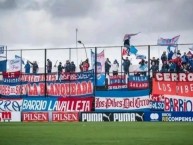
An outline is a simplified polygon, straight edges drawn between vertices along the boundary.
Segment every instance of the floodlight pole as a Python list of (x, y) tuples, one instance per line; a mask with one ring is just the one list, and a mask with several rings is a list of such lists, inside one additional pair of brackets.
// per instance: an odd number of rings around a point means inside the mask
[(77, 37), (78, 29), (76, 27), (76, 50), (77, 62), (77, 67), (78, 65), (78, 54), (77, 41)]
[(85, 43), (83, 43), (79, 40), (80, 41), (76, 41), (81, 44), (82, 44), (85, 49), (86, 59), (88, 59), (87, 54), (86, 48), (84, 44)]

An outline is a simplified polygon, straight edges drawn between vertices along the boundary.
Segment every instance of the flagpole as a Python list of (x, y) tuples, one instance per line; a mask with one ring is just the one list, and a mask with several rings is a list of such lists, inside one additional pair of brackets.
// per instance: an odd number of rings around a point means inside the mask
[(78, 29), (76, 27), (76, 50), (77, 62), (77, 67), (78, 65), (78, 54), (77, 41), (77, 37)]

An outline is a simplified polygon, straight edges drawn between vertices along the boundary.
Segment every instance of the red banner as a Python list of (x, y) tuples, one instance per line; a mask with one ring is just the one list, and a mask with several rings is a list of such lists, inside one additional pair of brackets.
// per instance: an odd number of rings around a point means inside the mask
[(20, 74), (21, 74), (20, 71), (15, 71), (17, 72), (3, 72), (3, 78), (19, 78)]
[(167, 81), (156, 81), (154, 78), (153, 80), (153, 89), (152, 94), (160, 94), (171, 95), (188, 96), (193, 96), (193, 82), (182, 82), (178, 81), (180, 82), (170, 81), (171, 82)]
[(92, 108), (93, 104), (92, 106), (93, 102), (93, 98), (89, 97), (90, 98), (60, 98), (58, 99), (59, 103), (58, 107), (54, 110), (58, 111), (71, 112), (90, 112)]
[(23, 122), (48, 122), (49, 121), (48, 112), (23, 112), (22, 114), (22, 118)]
[(159, 81), (170, 82), (192, 82), (193, 80), (193, 73), (155, 73), (154, 75), (155, 81)]
[(67, 112), (69, 113), (61, 112), (53, 112), (52, 115), (52, 121), (55, 122), (78, 122), (79, 120), (79, 114), (76, 112)]

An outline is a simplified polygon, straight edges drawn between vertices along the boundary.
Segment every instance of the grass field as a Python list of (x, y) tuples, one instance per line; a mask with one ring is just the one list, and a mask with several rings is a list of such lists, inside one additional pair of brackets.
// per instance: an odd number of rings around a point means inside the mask
[(96, 122), (94, 123), (0, 123), (0, 145), (193, 145), (193, 123), (179, 123), (175, 122), (171, 123), (167, 122), (154, 122), (156, 123), (148, 122), (114, 122), (108, 123), (102, 122)]

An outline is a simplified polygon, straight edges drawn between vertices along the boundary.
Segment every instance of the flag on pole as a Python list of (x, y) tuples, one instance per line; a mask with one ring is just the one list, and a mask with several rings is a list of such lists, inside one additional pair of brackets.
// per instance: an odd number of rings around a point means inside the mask
[(104, 50), (99, 53), (97, 53), (97, 60), (95, 60), (95, 54), (91, 49), (91, 62), (93, 70), (95, 68), (95, 64), (97, 68), (96, 73), (97, 71), (97, 82), (96, 82), (98, 86), (104, 86), (105, 84), (105, 57)]
[(136, 47), (132, 45), (131, 47), (130, 45), (130, 53), (136, 55), (138, 51)]
[(138, 33), (130, 34), (125, 34), (123, 41), (124, 41), (131, 38), (131, 37), (136, 35), (140, 33), (139, 31)]
[(144, 55), (137, 54), (136, 57), (136, 59), (146, 59), (146, 56)]
[(25, 60), (20, 57), (21, 56), (15, 55), (15, 59), (21, 59), (22, 64), (25, 64), (24, 61)]
[(178, 42), (180, 35), (179, 35), (177, 36), (176, 36), (171, 39), (169, 39), (159, 38), (157, 42), (157, 45), (164, 46), (176, 46)]

